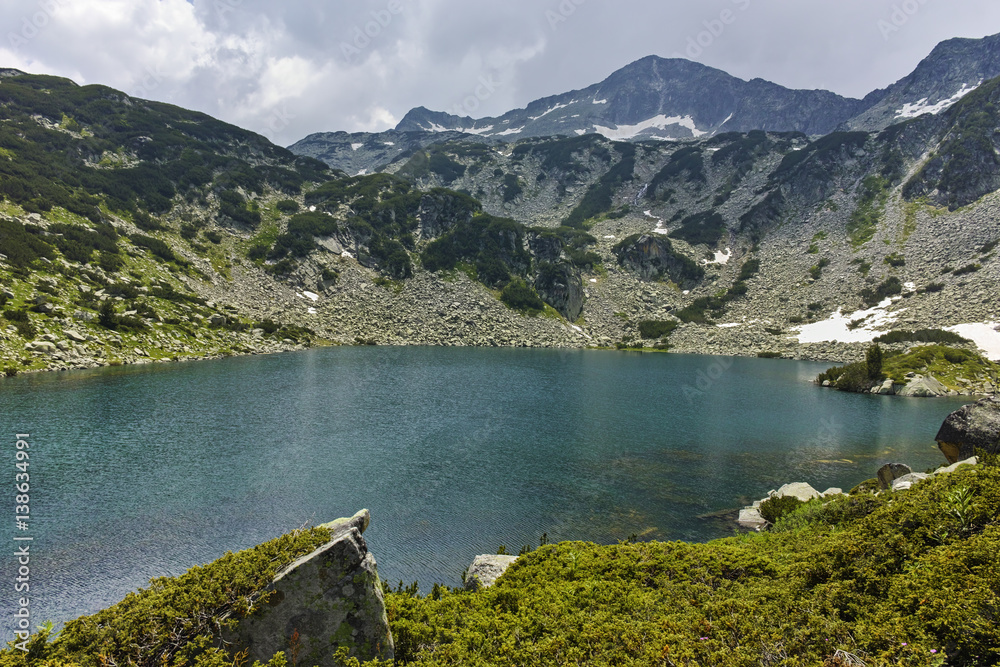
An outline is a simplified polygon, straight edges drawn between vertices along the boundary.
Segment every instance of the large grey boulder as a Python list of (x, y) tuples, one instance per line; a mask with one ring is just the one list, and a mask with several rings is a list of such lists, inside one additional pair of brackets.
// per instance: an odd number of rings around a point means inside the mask
[(1000, 398), (994, 396), (970, 405), (965, 406), (947, 417), (935, 438), (942, 452), (951, 464), (977, 455), (977, 449), (981, 449), (988, 453), (993, 454), (1000, 452)]
[(913, 473), (912, 469), (908, 466), (904, 464), (894, 463), (884, 464), (878, 471), (877, 476), (881, 490), (886, 490), (892, 488), (892, 482), (897, 479)]
[(501, 575), (517, 560), (517, 556), (501, 555), (478, 555), (474, 560), (468, 571), (465, 580), (465, 589), (470, 590), (476, 590), (492, 586)]
[(249, 660), (269, 661), (280, 650), (289, 658), (294, 651), (297, 664), (324, 667), (335, 667), (331, 656), (339, 647), (347, 646), (351, 656), (363, 661), (375, 658), (393, 660), (394, 648), (375, 560), (361, 534), (371, 520), (368, 511), (364, 509), (353, 517), (324, 525), (332, 530), (331, 541), (299, 559), (277, 574), (267, 591), (272, 592), (267, 606), (239, 623), (236, 630), (223, 635), (232, 651), (249, 650)]
[(931, 376), (917, 376), (906, 384), (897, 394), (898, 396), (909, 397), (936, 397), (947, 396), (950, 392), (946, 386), (936, 379)]

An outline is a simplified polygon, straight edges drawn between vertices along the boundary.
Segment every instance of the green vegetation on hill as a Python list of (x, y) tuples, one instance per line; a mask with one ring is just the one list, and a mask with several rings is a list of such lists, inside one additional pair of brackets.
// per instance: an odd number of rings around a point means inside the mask
[(710, 324), (713, 318), (721, 317), (725, 312), (729, 303), (743, 297), (748, 291), (747, 281), (751, 279), (759, 272), (761, 264), (759, 260), (755, 258), (749, 260), (742, 265), (741, 270), (734, 284), (720, 295), (707, 297), (700, 297), (684, 308), (674, 313), (677, 318), (686, 323)]
[(582, 228), (587, 220), (594, 218), (611, 210), (614, 196), (621, 186), (631, 181), (634, 177), (636, 145), (632, 144), (615, 144), (614, 149), (620, 154), (620, 160), (597, 181), (594, 185), (590, 187), (580, 203), (570, 214), (564, 224), (569, 227)]
[(670, 237), (683, 240), (693, 245), (704, 244), (714, 247), (724, 236), (727, 230), (725, 221), (721, 215), (714, 211), (707, 211), (687, 217), (683, 220), (680, 228), (671, 233)]
[(126, 215), (142, 210), (158, 214), (172, 209), (175, 195), (204, 203), (209, 192), (241, 189), (247, 193), (262, 193), (266, 187), (297, 195), (305, 182), (329, 178), (329, 167), (312, 158), (300, 158), (257, 135), (204, 115), (165, 104), (134, 99), (104, 86), (78, 86), (65, 78), (25, 75), (5, 78), (0, 93), (5, 122), (0, 125), (0, 148), (8, 158), (0, 161), (0, 194), (30, 212), (46, 212), (56, 206), (97, 223), (102, 219), (99, 204)]
[(646, 193), (646, 198), (650, 200), (657, 200), (662, 194), (660, 190), (661, 186), (683, 176), (683, 183), (705, 183), (706, 179), (704, 167), (703, 151), (700, 146), (687, 146), (679, 149), (673, 154), (668, 162), (654, 177), (650, 183)]
[(560, 664), (613, 665), (844, 665), (865, 663), (871, 665), (992, 665), (1000, 658), (1000, 633), (992, 618), (1000, 590), (1000, 469), (983, 467), (942, 476), (897, 494), (866, 494), (808, 503), (781, 518), (774, 532), (739, 536), (705, 544), (647, 543), (604, 546), (575, 542), (547, 545), (522, 556), (495, 586), (473, 594), (436, 588), (427, 598), (401, 592), (389, 596), (388, 603), (398, 662), (411, 665)]
[[(895, 384), (905, 384), (909, 373), (931, 375), (951, 390), (961, 390), (966, 389), (960, 379), (971, 381), (988, 381), (1000, 371), (1000, 366), (971, 351), (942, 345), (919, 345), (904, 353), (881, 351), (878, 342), (909, 342), (913, 339), (937, 339), (944, 341), (952, 337), (946, 332), (938, 332), (934, 329), (915, 332), (901, 332), (881, 337), (867, 351), (868, 360), (830, 368), (816, 378), (818, 383), (828, 381), (839, 390), (853, 392), (866, 392), (887, 378), (892, 379)], [(959, 337), (959, 342), (969, 342)], [(872, 361), (877, 357), (878, 363)]]
[[(0, 667), (20, 667), (26, 665), (78, 665), (82, 667), (105, 667), (109, 665), (135, 665), (145, 667), (161, 665), (197, 665), (201, 667), (227, 667), (233, 665), (233, 657), (217, 646), (217, 634), (221, 628), (234, 627), (239, 619), (267, 602), (269, 594), (263, 591), (279, 570), (330, 540), (330, 530), (316, 528), (291, 533), (248, 550), (227, 554), (211, 564), (194, 567), (179, 577), (162, 577), (151, 580), (149, 587), (130, 594), (121, 602), (96, 614), (79, 618), (66, 624), (54, 641), (49, 641), (51, 632), (44, 630), (30, 640), (28, 653), (10, 649), (0, 653)], [(278, 659), (269, 662), (270, 667), (284, 667), (285, 661)]]

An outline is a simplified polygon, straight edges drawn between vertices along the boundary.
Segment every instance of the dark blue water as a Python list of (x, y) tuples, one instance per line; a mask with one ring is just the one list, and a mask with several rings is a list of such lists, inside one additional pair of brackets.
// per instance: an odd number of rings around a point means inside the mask
[[(611, 543), (634, 534), (651, 539), (705, 540), (730, 533), (732, 527), (697, 516), (739, 506), (790, 480), (848, 488), (871, 476), (881, 462), (900, 459), (921, 470), (944, 462), (932, 440), (942, 420), (963, 401), (873, 397), (830, 392), (808, 383), (826, 365), (783, 361), (603, 352), (412, 348), (336, 348), (277, 356), (28, 376), (0, 381), (0, 451), (5, 451), (8, 508), (13, 508), (15, 433), (31, 433), (31, 526), (31, 575), (33, 621), (63, 621), (110, 605), (156, 576), (172, 575), (307, 524), (318, 524), (369, 507), (374, 521), (366, 536), (386, 579), (454, 584), (476, 554), (537, 544), (542, 532), (552, 541), (572, 539)], [(0, 577), (0, 628), (13, 625), (15, 561), (7, 556)], [(13, 512), (0, 535), (11, 546), (15, 533)]]

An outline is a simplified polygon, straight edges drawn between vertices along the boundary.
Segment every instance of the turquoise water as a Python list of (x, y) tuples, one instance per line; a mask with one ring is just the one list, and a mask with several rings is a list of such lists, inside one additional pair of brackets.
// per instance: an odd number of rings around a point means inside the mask
[[(819, 389), (808, 382), (827, 364), (765, 360), (606, 352), (431, 348), (332, 348), (277, 356), (28, 376), (0, 381), (0, 421), (10, 480), (14, 478), (15, 433), (31, 433), (31, 527), (31, 585), (33, 620), (62, 622), (114, 603), (155, 576), (172, 575), (307, 524), (318, 524), (369, 507), (374, 520), (366, 536), (385, 579), (454, 585), (475, 554), (538, 544), (539, 539), (614, 542), (634, 534), (650, 539), (704, 540), (729, 534), (733, 526), (698, 516), (739, 506), (790, 480), (848, 489), (889, 460), (905, 461), (918, 471), (944, 462), (932, 439), (944, 418), (964, 401), (907, 399), (851, 395)], [(16, 603), (12, 592), (0, 594), (0, 612), (7, 627)], [(12, 582), (17, 565), (8, 555), (3, 569)], [(13, 545), (13, 515), (3, 537)]]

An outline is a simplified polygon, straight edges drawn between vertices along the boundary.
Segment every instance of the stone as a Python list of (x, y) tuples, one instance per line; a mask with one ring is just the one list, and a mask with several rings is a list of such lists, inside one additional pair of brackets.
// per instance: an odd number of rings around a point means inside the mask
[(930, 475), (923, 473), (911, 473), (895, 479), (891, 482), (891, 490), (895, 492), (909, 489), (914, 485), (931, 477)]
[(740, 510), (737, 522), (742, 527), (756, 530), (760, 530), (767, 525), (767, 521), (763, 519), (758, 508), (759, 507), (748, 507)]
[(517, 560), (518, 556), (500, 555), (478, 555), (474, 560), (469, 569), (465, 579), (465, 589), (474, 590), (491, 587), (502, 574)]
[(834, 487), (828, 489), (821, 494), (822, 498), (826, 498), (839, 495), (844, 495), (843, 489)]
[(967, 465), (976, 466), (979, 462), (978, 457), (973, 457), (969, 459), (957, 462), (949, 466), (940, 468), (934, 471), (933, 476), (944, 474), (949, 474), (955, 472), (960, 466)]
[(335, 526), (329, 542), (283, 569), (266, 590), (272, 594), (267, 605), (249, 617), (241, 620), (235, 631), (224, 631), (223, 636), (232, 652), (248, 650), (248, 660), (266, 662), (279, 650), (289, 655), (291, 637), (298, 633), (298, 650), (294, 661), (299, 664), (322, 667), (336, 667), (331, 656), (341, 646), (347, 647), (351, 656), (363, 661), (374, 659), (394, 660), (394, 646), (374, 557), (368, 550), (361, 531), (370, 522), (368, 510), (363, 510), (353, 517), (326, 524)]
[(225, 326), (228, 321), (226, 317), (220, 314), (213, 314), (209, 319), (209, 324), (212, 326)]
[(885, 490), (890, 489), (894, 480), (900, 478), (913, 472), (911, 468), (905, 464), (893, 463), (883, 465), (876, 474), (879, 481), (880, 489)]
[(908, 382), (898, 394), (899, 396), (908, 397), (937, 397), (949, 395), (949, 390), (941, 383), (936, 379), (931, 376), (918, 376)]
[(77, 331), (72, 329), (66, 329), (64, 332), (65, 336), (70, 340), (76, 342), (86, 342), (87, 338)]
[(895, 395), (894, 382), (890, 379), (886, 379), (879, 389), (878, 393), (881, 395)]
[(34, 341), (26, 344), (25, 349), (30, 352), (38, 352), (48, 354), (52, 354), (58, 351), (55, 344), (49, 341)]
[(771, 495), (775, 497), (794, 497), (803, 502), (807, 502), (815, 498), (819, 498), (821, 494), (817, 490), (807, 483), (791, 483), (783, 486)]
[(968, 459), (977, 454), (977, 449), (981, 449), (990, 454), (1000, 453), (1000, 398), (994, 396), (982, 400), (974, 404), (967, 405), (949, 415), (945, 420), (935, 438), (940, 449), (950, 463)]

